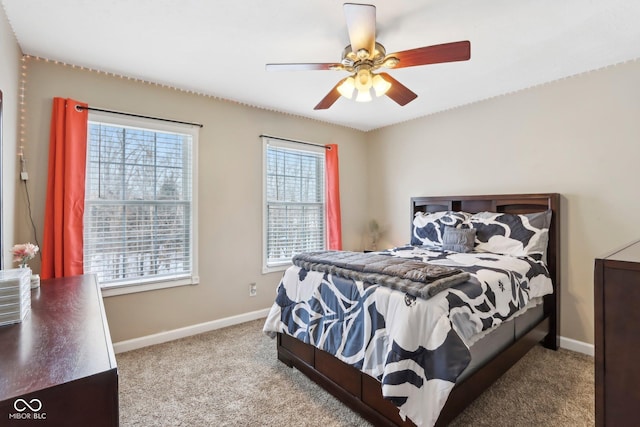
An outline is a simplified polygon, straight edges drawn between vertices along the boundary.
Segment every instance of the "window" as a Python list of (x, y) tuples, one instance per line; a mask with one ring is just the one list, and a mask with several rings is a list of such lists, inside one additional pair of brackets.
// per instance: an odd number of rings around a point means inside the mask
[(316, 147), (267, 137), (263, 137), (264, 167), (264, 210), (263, 219), (264, 225), (263, 272), (280, 270), (291, 264), (291, 256), (304, 251), (325, 249), (325, 158), (324, 147)]
[(84, 272), (96, 274), (102, 288), (119, 289), (114, 294), (187, 284), (197, 283), (196, 230), (196, 198), (195, 163), (197, 143), (197, 130), (190, 126), (90, 113), (88, 130), (84, 225)]

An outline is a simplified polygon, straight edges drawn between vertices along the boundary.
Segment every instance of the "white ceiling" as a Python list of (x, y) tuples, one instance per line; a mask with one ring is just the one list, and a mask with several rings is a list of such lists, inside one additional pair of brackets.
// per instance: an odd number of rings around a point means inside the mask
[(324, 0), (1, 0), (22, 51), (26, 54), (137, 78), (255, 106), (338, 124), (366, 131), (419, 117), (640, 57), (640, 0), (382, 0), (368, 2), (377, 6), (377, 41), (385, 46), (388, 53), (454, 41), (471, 40), (471, 59), (467, 61), (390, 70), (391, 75), (419, 95), (416, 100), (401, 108), (386, 96), (365, 104), (341, 98), (329, 110), (313, 111), (314, 107), (346, 73), (337, 71), (266, 72), (264, 64), (283, 62), (340, 62), (342, 50), (349, 42), (341, 1)]

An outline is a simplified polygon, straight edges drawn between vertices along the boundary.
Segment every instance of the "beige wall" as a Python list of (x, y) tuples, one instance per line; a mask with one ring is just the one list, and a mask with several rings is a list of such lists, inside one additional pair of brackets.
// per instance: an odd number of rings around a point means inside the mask
[[(357, 250), (361, 244), (361, 234), (366, 208), (366, 142), (364, 134), (353, 130), (188, 93), (35, 59), (28, 59), (27, 64), (27, 154), (30, 159), (30, 181), (34, 218), (40, 235), (42, 231), (48, 149), (48, 134), (52, 97), (67, 97), (86, 102), (91, 106), (203, 123), (199, 143), (199, 285), (167, 289), (104, 298), (113, 341), (120, 341), (271, 307), (281, 273), (261, 274), (262, 224), (262, 143), (259, 135), (263, 133), (324, 144), (335, 143), (339, 144), (344, 247)], [(26, 236), (30, 230), (28, 224), (20, 213), (16, 226), (18, 237)], [(249, 298), (248, 287), (252, 281), (258, 284), (258, 296)]]
[(0, 6), (0, 89), (3, 93), (2, 154), (2, 164), (1, 168), (2, 176), (2, 203), (3, 207), (2, 222), (2, 251), (0, 255), (3, 259), (5, 269), (13, 267), (12, 260), (9, 250), (14, 243), (14, 210), (16, 194), (16, 185), (18, 181), (16, 169), (16, 156), (19, 137), (18, 128), (19, 112), (20, 60), (22, 55), (6, 17), (4, 9)]
[(633, 62), (582, 75), (371, 132), (368, 151), (370, 167), (375, 172), (369, 176), (369, 208), (387, 231), (382, 245), (396, 245), (408, 242), (409, 200), (410, 196), (548, 192), (562, 193), (561, 209), (562, 275), (561, 336), (589, 343), (594, 343), (593, 269), (595, 257), (640, 237), (640, 230), (634, 214), (640, 211), (640, 79), (640, 62)]

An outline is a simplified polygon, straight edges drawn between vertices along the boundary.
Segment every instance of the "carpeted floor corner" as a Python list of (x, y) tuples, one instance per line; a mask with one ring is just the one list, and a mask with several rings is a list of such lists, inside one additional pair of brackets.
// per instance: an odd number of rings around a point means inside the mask
[[(323, 427), (370, 426), (367, 422), (320, 388), (295, 369), (289, 368), (277, 360), (274, 341), (262, 333), (262, 319), (183, 339), (116, 355), (119, 373), (121, 427), (136, 426), (319, 426)], [(556, 352), (536, 347), (453, 422), (452, 426), (592, 426), (594, 422), (593, 358), (564, 350)]]
[(529, 353), (466, 409), (451, 425), (456, 427), (467, 426), (565, 426), (570, 427), (593, 426), (595, 422), (595, 414), (594, 361), (592, 357), (562, 349), (553, 351), (537, 345)]

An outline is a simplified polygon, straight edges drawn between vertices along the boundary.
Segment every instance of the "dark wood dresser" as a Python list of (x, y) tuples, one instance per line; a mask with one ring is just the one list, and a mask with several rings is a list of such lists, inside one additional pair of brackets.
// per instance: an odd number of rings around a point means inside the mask
[(22, 323), (0, 327), (0, 426), (117, 426), (119, 422), (117, 367), (100, 290), (93, 275), (84, 275), (61, 279), (43, 280), (39, 289), (32, 290), (31, 312)]
[(596, 426), (638, 426), (638, 411), (640, 404), (640, 240), (595, 260), (594, 286), (595, 316), (595, 396)]

